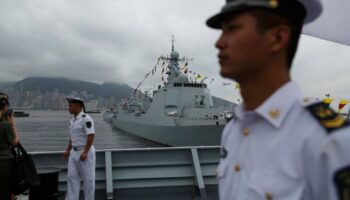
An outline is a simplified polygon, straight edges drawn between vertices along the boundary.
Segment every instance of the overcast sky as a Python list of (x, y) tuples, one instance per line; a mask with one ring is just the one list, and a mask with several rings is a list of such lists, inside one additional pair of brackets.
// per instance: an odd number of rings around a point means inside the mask
[[(224, 5), (225, 0), (76, 0), (0, 0), (0, 81), (18, 81), (26, 77), (33, 76), (64, 77), (100, 83), (107, 82), (116, 82), (125, 83), (135, 87), (154, 66), (159, 56), (169, 54), (171, 48), (170, 35), (175, 35), (176, 40), (175, 47), (181, 56), (186, 56), (195, 60), (188, 66), (194, 71), (215, 79), (210, 87), (214, 95), (233, 101), (238, 98), (238, 92), (231, 86), (223, 86), (224, 79), (219, 76), (219, 71), (214, 44), (220, 32), (206, 27), (205, 22), (207, 18), (218, 11)], [(350, 47), (307, 36), (303, 36), (292, 71), (292, 77), (299, 82), (307, 96), (321, 97), (328, 93), (337, 98), (350, 98)], [(152, 78), (152, 82), (145, 82), (148, 86), (160, 81), (160, 76)]]

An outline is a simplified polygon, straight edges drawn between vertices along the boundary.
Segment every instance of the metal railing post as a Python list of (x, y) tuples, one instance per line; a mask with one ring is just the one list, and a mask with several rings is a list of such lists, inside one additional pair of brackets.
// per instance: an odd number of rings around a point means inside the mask
[(197, 185), (199, 189), (201, 197), (201, 199), (206, 199), (207, 195), (206, 194), (205, 186), (202, 172), (199, 159), (198, 152), (196, 148), (192, 148), (191, 151), (193, 163), (196, 177)]
[(105, 154), (105, 165), (106, 183), (106, 191), (107, 199), (113, 199), (113, 182), (112, 165), (112, 160), (111, 151), (106, 151)]

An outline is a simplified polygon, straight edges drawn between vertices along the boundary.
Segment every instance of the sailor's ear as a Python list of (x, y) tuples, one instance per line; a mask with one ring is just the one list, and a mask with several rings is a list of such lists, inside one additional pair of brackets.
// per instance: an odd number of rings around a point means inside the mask
[(287, 49), (290, 39), (291, 35), (291, 31), (290, 27), (286, 24), (281, 24), (269, 30), (266, 36), (268, 40), (270, 48), (270, 51), (274, 53), (277, 52)]

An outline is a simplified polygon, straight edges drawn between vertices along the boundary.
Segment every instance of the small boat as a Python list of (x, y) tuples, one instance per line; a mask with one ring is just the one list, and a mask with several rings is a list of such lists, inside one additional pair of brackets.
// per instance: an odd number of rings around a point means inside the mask
[(14, 116), (17, 117), (29, 117), (30, 114), (22, 111), (14, 111)]
[(99, 110), (88, 110), (84, 113), (93, 114), (99, 114), (102, 112)]
[(113, 108), (109, 109), (111, 110), (106, 110), (103, 114), (103, 120), (109, 123), (110, 123), (114, 122), (112, 121), (113, 117), (117, 115), (118, 113), (118, 111)]

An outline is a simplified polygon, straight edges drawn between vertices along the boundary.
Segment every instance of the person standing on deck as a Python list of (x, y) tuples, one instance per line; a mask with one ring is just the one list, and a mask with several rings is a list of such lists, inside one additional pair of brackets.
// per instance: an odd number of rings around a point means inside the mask
[(0, 92), (0, 200), (11, 200), (13, 191), (12, 184), (14, 176), (14, 172), (13, 168), (14, 164), (14, 158), (10, 148), (17, 146), (19, 141), (19, 135), (16, 130), (16, 128), (13, 111), (9, 109), (10, 105), (9, 97), (5, 93)]
[(82, 99), (74, 97), (67, 97), (69, 111), (73, 116), (70, 122), (69, 130), (70, 134), (70, 140), (67, 148), (63, 156), (64, 160), (69, 157), (68, 163), (67, 186), (67, 191), (66, 200), (79, 200), (81, 178), (83, 182), (85, 200), (94, 200), (95, 190), (95, 164), (96, 160), (95, 153), (95, 149), (93, 145), (95, 131), (94, 130), (94, 124), (93, 120), (89, 115), (85, 114), (84, 102)]
[(322, 11), (322, 4), (317, 0), (227, 0), (221, 12), (208, 19), (207, 24), (210, 28), (221, 29), (221, 35), (216, 43), (219, 52), (218, 56), (221, 69), (221, 75), (236, 81), (240, 84), (241, 94), (245, 102), (235, 109), (236, 116), (226, 126), (222, 135), (221, 148), (221, 158), (217, 171), (219, 182), (219, 195), (222, 200), (321, 200), (350, 200), (350, 125), (344, 119), (322, 102), (314, 102), (309, 99), (304, 99), (297, 83), (290, 80), (290, 70), (297, 47), (303, 24), (311, 22), (317, 18)]

